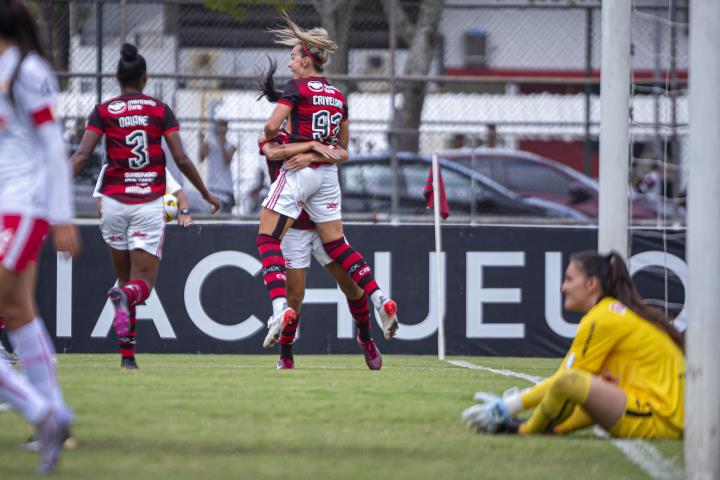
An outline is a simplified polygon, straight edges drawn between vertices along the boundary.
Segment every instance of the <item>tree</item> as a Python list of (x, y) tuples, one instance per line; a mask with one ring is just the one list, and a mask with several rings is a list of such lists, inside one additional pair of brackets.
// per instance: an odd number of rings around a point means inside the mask
[[(336, 73), (341, 74), (348, 73), (349, 55), (349, 35), (351, 23), (351, 14), (358, 3), (358, 0), (313, 0), (313, 5), (321, 18), (321, 24), (328, 32), (329, 36), (337, 45), (337, 51), (332, 55), (332, 59), (326, 70), (328, 74)], [(345, 91), (339, 84), (338, 86)]]
[[(409, 47), (406, 61), (403, 70), (403, 75), (427, 75), (430, 71), (431, 64), (439, 42), (439, 26), (442, 14), (443, 0), (421, 0), (417, 21), (413, 23), (403, 8), (399, 0), (394, 1), (395, 11), (391, 12), (392, 1), (388, 0), (382, 0), (382, 5), (389, 23), (393, 13), (395, 18), (396, 31), (401, 40)], [(398, 92), (402, 99), (395, 107), (395, 120), (393, 126), (396, 150), (417, 152), (419, 148), (419, 130), (424, 102), (427, 91), (427, 81), (415, 81), (413, 82), (402, 82), (399, 87)]]

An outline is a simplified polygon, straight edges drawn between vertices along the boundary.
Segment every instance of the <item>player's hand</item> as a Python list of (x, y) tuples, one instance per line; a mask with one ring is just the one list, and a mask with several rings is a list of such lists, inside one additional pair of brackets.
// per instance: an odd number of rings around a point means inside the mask
[(77, 227), (72, 224), (60, 224), (52, 226), (52, 234), (54, 247), (57, 252), (62, 252), (66, 254), (66, 257), (73, 257), (80, 253), (80, 241)]
[(318, 142), (313, 142), (312, 150), (326, 158), (334, 160), (340, 160), (340, 155), (331, 147)]
[(289, 171), (298, 170), (304, 168), (308, 166), (312, 163), (313, 154), (306, 154), (299, 154), (284, 162), (284, 168)]
[(221, 205), (220, 201), (216, 196), (209, 193), (204, 198), (204, 200), (211, 204), (212, 206), (210, 213), (213, 214), (219, 211), (221, 207)]
[(180, 226), (185, 227), (192, 225), (192, 218), (188, 215), (184, 214), (180, 214), (177, 221)]

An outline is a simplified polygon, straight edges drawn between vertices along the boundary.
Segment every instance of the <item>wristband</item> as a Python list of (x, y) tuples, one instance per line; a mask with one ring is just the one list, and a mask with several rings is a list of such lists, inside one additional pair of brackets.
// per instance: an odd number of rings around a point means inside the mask
[(190, 212), (188, 208), (183, 208), (179, 210), (179, 214), (182, 215), (189, 215)]

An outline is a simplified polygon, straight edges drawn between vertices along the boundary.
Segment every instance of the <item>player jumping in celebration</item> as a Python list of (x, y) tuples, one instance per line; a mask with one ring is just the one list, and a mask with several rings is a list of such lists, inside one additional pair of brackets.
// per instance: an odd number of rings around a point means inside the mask
[(26, 6), (20, 0), (0, 0), (0, 303), (0, 307), (10, 338), (19, 358), (23, 373), (19, 374), (4, 362), (0, 362), (0, 396), (35, 426), (35, 436), (39, 442), (39, 471), (44, 474), (52, 471), (60, 456), (61, 448), (73, 421), (73, 414), (66, 405), (58, 381), (53, 344), (39, 315), (35, 301), (38, 256), (47, 233), (51, 229), (55, 249), (73, 255), (79, 251), (79, 240), (76, 227), (70, 222), (73, 216), (71, 169), (61, 128), (53, 115), (58, 85), (50, 66), (42, 56), (35, 22)]
[[(633, 284), (624, 261), (619, 254), (600, 255), (592, 250), (573, 255), (565, 273), (562, 289), (565, 310), (586, 312), (579, 324), (576, 336), (558, 371), (544, 382), (522, 392), (512, 392), (502, 399), (479, 391), (475, 399), (484, 403), (470, 407), (463, 412), (462, 419), (471, 427), (483, 432), (531, 434), (546, 433), (562, 434), (597, 424), (616, 437), (682, 439), (684, 427), (684, 389), (685, 363), (681, 336), (660, 310), (645, 305)], [(534, 411), (528, 422), (520, 423), (511, 418), (514, 414), (534, 407)]]
[[(311, 254), (334, 278), (347, 299), (349, 308), (358, 332), (357, 341), (363, 352), (367, 366), (372, 370), (379, 370), (382, 365), (382, 357), (370, 335), (370, 317), (367, 295), (340, 266), (327, 255), (315, 228), (315, 224), (310, 220), (306, 211), (303, 210), (282, 239), (281, 246), (286, 265), (286, 285), (288, 306), (297, 312), (296, 320), (287, 324), (281, 331), (279, 341), (281, 349), (280, 358), (276, 365), (278, 369), (294, 369), (292, 349), (300, 319), (300, 310), (304, 296), (307, 271), (310, 265)], [(266, 142), (261, 134), (260, 153), (266, 157), (271, 181), (275, 181), (283, 167), (291, 172), (315, 163), (327, 163), (328, 159), (315, 150), (323, 151), (321, 144), (315, 141), (287, 144), (288, 134), (281, 130), (275, 138)], [(275, 90), (273, 78), (277, 65), (271, 60), (269, 70), (263, 75), (258, 87), (264, 96), (272, 103), (276, 103), (282, 94)], [(337, 145), (335, 151), (339, 158), (331, 160), (340, 164), (348, 158), (348, 152)]]
[[(313, 163), (295, 170), (282, 169), (263, 203), (257, 244), (263, 267), (264, 280), (272, 301), (273, 313), (268, 322), (268, 333), (263, 344), (266, 348), (275, 344), (286, 326), (296, 321), (297, 312), (287, 304), (285, 264), (280, 242), (303, 208), (315, 224), (317, 232), (329, 257), (340, 265), (366, 293), (379, 313), (382, 321), (384, 336), (388, 340), (394, 336), (398, 327), (396, 302), (383, 295), (362, 255), (351, 247), (344, 238), (341, 217), (341, 196), (336, 163)], [(342, 93), (328, 82), (321, 74), (331, 52), (335, 51), (337, 45), (328, 38), (326, 29), (316, 28), (306, 31), (297, 26), (289, 17), (285, 16), (286, 27), (273, 31), (277, 43), (292, 46), (289, 65), (293, 78), (286, 85), (279, 100), (265, 126), (264, 139), (276, 138), (283, 121), (289, 116), (292, 127), (288, 147), (295, 143), (315, 140), (320, 145), (314, 148), (327, 158), (336, 160), (340, 157), (332, 150), (335, 144), (347, 149), (349, 135), (347, 103)]]
[[(103, 239), (108, 245), (112, 262), (119, 284), (108, 292), (115, 309), (113, 325), (121, 348), (135, 340), (130, 336), (135, 326), (135, 307), (147, 299), (155, 283), (161, 258), (165, 227), (162, 198), (166, 190), (165, 156), (161, 144), (163, 137), (178, 167), (211, 205), (213, 214), (221, 207), (218, 199), (209, 193), (192, 162), (185, 152), (178, 132), (179, 126), (171, 109), (161, 101), (142, 93), (147, 81), (147, 71), (145, 59), (132, 44), (123, 44), (116, 77), (120, 85), (121, 95), (96, 106), (89, 117), (87, 127), (78, 149), (72, 157), (76, 175), (82, 171), (102, 136), (107, 135), (106, 146), (109, 163), (102, 176), (101, 229)], [(133, 369), (137, 367), (134, 356), (122, 357), (121, 367)]]

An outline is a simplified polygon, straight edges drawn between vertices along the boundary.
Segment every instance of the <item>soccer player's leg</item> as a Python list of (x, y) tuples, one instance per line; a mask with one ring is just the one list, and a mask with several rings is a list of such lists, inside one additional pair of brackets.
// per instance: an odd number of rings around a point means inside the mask
[(367, 263), (361, 253), (356, 250), (348, 243), (343, 234), (343, 230), (341, 220), (316, 224), (318, 232), (322, 239), (326, 253), (337, 263), (368, 296), (374, 307), (378, 312), (382, 321), (384, 338), (388, 340), (395, 336), (399, 326), (397, 318), (397, 305), (394, 300), (386, 298), (374, 278), (372, 270)]
[(370, 314), (368, 306), (368, 296), (337, 263), (333, 261), (323, 265), (334, 278), (341, 290), (345, 294), (350, 312), (354, 320), (357, 331), (357, 335), (356, 340), (363, 354), (367, 367), (371, 370), (380, 370), (382, 366), (382, 356), (370, 334)]
[(613, 426), (620, 420), (624, 411), (626, 402), (626, 394), (614, 384), (590, 373), (582, 370), (569, 369), (560, 373), (548, 388), (547, 392), (529, 420), (519, 427), (519, 434), (544, 433), (550, 433), (568, 419), (578, 406), (582, 406), (584, 411), (592, 418), (593, 422), (609, 430)]
[(52, 470), (59, 459), (63, 441), (68, 437), (74, 418), (72, 411), (66, 405), (58, 381), (55, 362), (55, 351), (43, 321), (36, 312), (33, 299), (35, 290), (37, 266), (33, 258), (29, 264), (20, 271), (10, 271), (0, 266), (0, 296), (3, 300), (0, 307), (4, 314), (11, 342), (18, 353), (19, 360), (24, 376), (16, 375), (12, 368), (5, 364), (0, 365), (0, 375), (2, 386), (0, 396), (14, 406), (31, 422), (35, 424), (35, 435), (39, 442), (39, 471), (44, 474)]
[(323, 171), (323, 185), (305, 203), (305, 208), (311, 220), (315, 221), (317, 232), (329, 257), (343, 268), (351, 277), (356, 284), (366, 292), (382, 320), (384, 337), (388, 340), (394, 337), (399, 326), (397, 318), (397, 305), (395, 301), (384, 296), (362, 254), (354, 249), (345, 239), (341, 217), (341, 195), (336, 169), (317, 169)]

